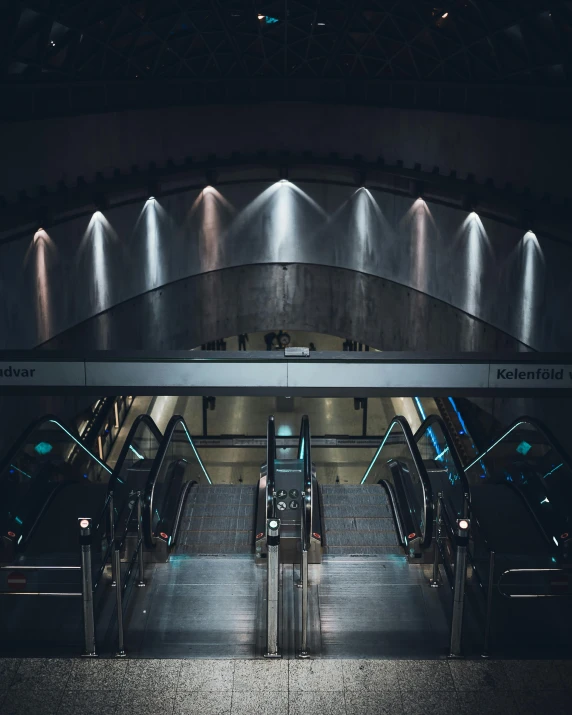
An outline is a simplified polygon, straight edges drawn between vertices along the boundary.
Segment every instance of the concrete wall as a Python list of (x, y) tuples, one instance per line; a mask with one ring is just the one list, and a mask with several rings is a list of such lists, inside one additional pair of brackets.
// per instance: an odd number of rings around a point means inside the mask
[(152, 160), (162, 165), (168, 158), (178, 162), (187, 155), (203, 158), (210, 153), (226, 155), (238, 150), (245, 153), (267, 150), (313, 151), (324, 154), (334, 151), (350, 157), (357, 153), (372, 160), (382, 155), (391, 163), (401, 159), (407, 167), (419, 163), (427, 171), (438, 165), (444, 173), (455, 169), (461, 179), (471, 172), (481, 181), (491, 176), (500, 187), (509, 180), (517, 188), (527, 186), (539, 194), (549, 192), (559, 196), (569, 196), (572, 188), (572, 146), (567, 125), (403, 109), (290, 103), (193, 107), (123, 112), (2, 124), (0, 134), (0, 157), (7, 170), (0, 173), (0, 195), (15, 196), (20, 189), (33, 189), (40, 185), (53, 186), (60, 179), (74, 184), (79, 175), (91, 180), (97, 171), (128, 170), (134, 164), (145, 166)]
[[(539, 350), (571, 350), (572, 332), (564, 312), (572, 297), (572, 283), (569, 279), (570, 249), (563, 245), (457, 210), (377, 191), (324, 184), (252, 183), (175, 194), (160, 200), (129, 205), (73, 220), (0, 246), (0, 296), (4, 309), (0, 316), (0, 348), (30, 348), (111, 307), (150, 290), (187, 277), (238, 266), (283, 263), (317, 264), (356, 271), (397, 283), (445, 303), (512, 336), (516, 340)], [(394, 340), (394, 349), (403, 349), (410, 339), (405, 332)], [(296, 295), (283, 295), (283, 302), (295, 300)], [(383, 312), (377, 318), (382, 324), (389, 316)], [(239, 290), (249, 294), (248, 283)]]
[(260, 264), (210, 272), (177, 281), (127, 301), (61, 334), (45, 344), (45, 348), (60, 349), (140, 349), (155, 350), (188, 349), (217, 338), (281, 328), (318, 332), (345, 338), (349, 337), (383, 350), (468, 351), (517, 351), (525, 348), (509, 336), (443, 302), (384, 279), (344, 269), (304, 264)]

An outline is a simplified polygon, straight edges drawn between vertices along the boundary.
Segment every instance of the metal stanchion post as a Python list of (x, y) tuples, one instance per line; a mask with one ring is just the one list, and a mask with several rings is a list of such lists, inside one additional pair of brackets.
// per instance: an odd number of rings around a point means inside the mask
[(279, 534), (280, 526), (280, 521), (277, 519), (269, 519), (267, 522), (267, 542), (268, 546), (267, 569), (267, 651), (264, 656), (270, 658), (281, 658), (279, 651), (278, 637), (279, 621), (279, 548), (280, 538)]
[(462, 658), (461, 646), (463, 622), (463, 617), (466, 577), (466, 569), (467, 549), (469, 538), (470, 519), (457, 519), (456, 550), (453, 602), (453, 607), (451, 627), (450, 648), (450, 658)]
[(439, 492), (437, 500), (435, 527), (435, 537), (433, 569), (432, 577), (430, 580), (430, 586), (433, 588), (437, 588), (441, 586), (441, 580), (439, 570), (439, 566), (440, 548), (439, 550), (441, 531), (441, 513), (443, 492)]
[[(113, 492), (110, 492), (109, 505), (109, 516), (108, 514), (109, 522), (109, 541), (113, 546), (115, 539), (115, 522), (114, 501), (114, 497)], [(112, 553), (112, 581), (111, 586), (114, 587), (116, 586), (116, 578), (115, 563), (113, 557), (113, 550)]]
[(114, 539), (113, 557), (116, 573), (116, 596), (117, 614), (118, 636), (118, 649), (115, 657), (126, 657), (124, 646), (123, 614), (122, 599), (121, 574), (120, 552), (121, 550), (121, 538)]
[(303, 547), (302, 554), (301, 569), (302, 591), (302, 605), (301, 609), (302, 621), (301, 646), (300, 652), (298, 654), (300, 658), (308, 658), (309, 654), (307, 646), (308, 605), (308, 550)]
[(487, 658), (489, 657), (490, 649), (490, 636), (492, 620), (493, 596), (494, 575), (495, 563), (495, 552), (491, 550), (489, 560), (489, 580), (487, 592), (487, 605), (484, 638), (482, 657)]
[(83, 610), (84, 636), (84, 657), (96, 657), (95, 632), (93, 600), (92, 568), (91, 547), (92, 538), (91, 529), (91, 518), (79, 518), (81, 554), (82, 594)]
[(140, 491), (137, 496), (138, 501), (137, 506), (138, 532), (138, 543), (139, 575), (137, 585), (139, 587), (145, 587), (144, 574), (144, 564), (143, 541), (142, 511), (142, 495)]

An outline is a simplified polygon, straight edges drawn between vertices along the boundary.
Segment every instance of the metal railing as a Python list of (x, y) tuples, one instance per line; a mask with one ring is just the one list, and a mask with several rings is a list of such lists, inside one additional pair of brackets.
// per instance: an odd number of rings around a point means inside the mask
[(274, 415), (268, 417), (267, 428), (267, 456), (266, 460), (267, 468), (266, 491), (267, 519), (272, 519), (276, 518), (275, 476), (276, 444), (276, 436)]
[(396, 415), (388, 427), (384, 437), (362, 479), (361, 484), (365, 483), (376, 465), (393, 429), (399, 427), (402, 432), (420, 481), (422, 493), (422, 517), (418, 526), (421, 548), (426, 549), (432, 544), (433, 518), (433, 492), (426, 468), (421, 456), (416, 442), (406, 417)]
[[(157, 536), (153, 529), (153, 515), (158, 512), (157, 498), (157, 492), (160, 476), (162, 476), (165, 463), (169, 450), (173, 443), (173, 437), (180, 428), (183, 432), (185, 441), (191, 448), (201, 473), (200, 477), (204, 476), (208, 484), (213, 483), (199, 455), (184, 419), (181, 415), (174, 415), (170, 420), (163, 435), (150, 471), (145, 490), (143, 502), (144, 506), (144, 537), (147, 548), (154, 548)], [(174, 543), (176, 525), (174, 521), (172, 533), (161, 532), (160, 538), (167, 543)], [(189, 464), (188, 460), (180, 457), (173, 461), (180, 461)], [(180, 507), (176, 516), (177, 524), (180, 514)], [(178, 506), (182, 507), (182, 499)], [(193, 480), (193, 483), (198, 483), (198, 480)], [(180, 446), (180, 440), (176, 444)]]
[(310, 427), (308, 415), (302, 416), (298, 456), (303, 462), (304, 483), (301, 519), (301, 547), (300, 578), (299, 585), (301, 589), (301, 639), (300, 650), (298, 654), (300, 658), (309, 658), (308, 642), (308, 560), (312, 531), (312, 511), (313, 507), (312, 490), (312, 472)]

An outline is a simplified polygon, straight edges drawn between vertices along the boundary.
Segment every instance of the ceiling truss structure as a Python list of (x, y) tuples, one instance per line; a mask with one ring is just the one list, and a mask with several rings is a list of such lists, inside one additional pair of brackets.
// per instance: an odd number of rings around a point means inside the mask
[(0, 83), (4, 101), (0, 103), (0, 118), (12, 120), (35, 117), (183, 104), (285, 100), (325, 101), (425, 108), (500, 115), (564, 119), (572, 117), (572, 0), (96, 0), (9, 0), (1, 14), (6, 38), (0, 50)]

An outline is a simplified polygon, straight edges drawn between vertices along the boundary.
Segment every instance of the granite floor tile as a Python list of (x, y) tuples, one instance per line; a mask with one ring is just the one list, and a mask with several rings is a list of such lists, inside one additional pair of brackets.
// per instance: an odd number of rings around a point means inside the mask
[(408, 715), (449, 715), (459, 715), (460, 701), (457, 693), (450, 691), (427, 691), (415, 690), (413, 691), (402, 691), (401, 695), (403, 710)]
[(537, 660), (529, 660), (525, 661), (521, 660), (503, 661), (512, 690), (532, 690), (559, 689), (563, 687), (563, 684), (560, 671), (555, 665), (554, 661), (545, 660), (541, 661)]
[(537, 715), (541, 713), (544, 715), (569, 715), (572, 711), (572, 700), (569, 690), (520, 690), (514, 694), (518, 707), (520, 715)]
[(232, 700), (231, 715), (288, 715), (288, 692), (280, 691), (256, 692), (237, 691), (232, 692)]
[(325, 691), (342, 691), (344, 687), (343, 678), (342, 661), (338, 660), (298, 660), (289, 660), (289, 690)]
[(120, 690), (123, 684), (128, 665), (127, 659), (81, 659), (73, 662), (73, 667), (67, 684), (67, 688), (73, 690), (98, 690), (102, 689), (111, 690)]
[(398, 662), (386, 660), (342, 660), (344, 687), (347, 690), (363, 690), (364, 692), (377, 691), (383, 691), (398, 687)]
[(295, 691), (290, 689), (289, 696), (289, 715), (307, 715), (310, 713), (320, 713), (320, 715), (346, 715), (346, 711), (345, 700), (343, 691), (325, 692)]
[(234, 681), (233, 689), (236, 691), (249, 691), (253, 690), (274, 691), (288, 691), (288, 661), (281, 659), (279, 660), (237, 660), (235, 664), (234, 673)]
[(174, 710), (174, 715), (230, 715), (232, 698), (232, 690), (220, 691), (210, 692), (205, 691), (183, 692), (178, 692), (175, 697)]
[(129, 689), (123, 688), (118, 697), (115, 711), (116, 715), (158, 715), (172, 715), (175, 701), (174, 691), (168, 691), (158, 692), (150, 688), (147, 690), (139, 688), (137, 689)]
[(572, 699), (570, 691), (566, 690), (540, 690), (528, 691), (523, 689), (515, 692), (515, 696), (518, 706), (520, 715), (569, 715), (572, 711)]
[(119, 691), (106, 689), (101, 691), (92, 691), (84, 689), (82, 690), (65, 690), (56, 715), (114, 715), (119, 695)]
[(0, 690), (4, 690), (5, 688), (9, 687), (19, 666), (21, 659), (15, 658), (0, 658)]
[(397, 661), (397, 673), (400, 689), (405, 690), (425, 689), (434, 690), (455, 690), (455, 687), (449, 666), (448, 661), (428, 660), (406, 660), (402, 661)]
[(122, 688), (126, 690), (131, 690), (152, 691), (156, 693), (170, 693), (173, 695), (176, 690), (182, 663), (180, 660), (168, 659), (141, 659), (137, 660), (128, 660), (123, 682)]
[(28, 691), (33, 690), (63, 690), (66, 686), (72, 670), (73, 663), (73, 659), (53, 658), (27, 658), (21, 660), (20, 664), (13, 678), (10, 690), (24, 690)]
[(398, 689), (381, 692), (377, 692), (363, 693), (356, 691), (349, 690), (345, 692), (346, 715), (402, 715), (403, 709), (401, 695)]
[(519, 711), (517, 703), (514, 696), (511, 692), (496, 690), (489, 687), (480, 690), (464, 691), (458, 695), (460, 708), (459, 715), (519, 715)]
[(50, 690), (34, 688), (29, 690), (13, 690), (8, 692), (2, 704), (2, 715), (56, 715), (62, 698), (62, 689)]
[(554, 661), (554, 665), (556, 669), (560, 676), (562, 683), (563, 687), (567, 688), (572, 690), (572, 660), (560, 661)]
[(233, 687), (233, 678), (235, 666), (235, 661), (231, 660), (213, 659), (198, 659), (184, 661), (181, 668), (178, 683), (178, 691), (193, 691), (197, 690), (212, 691), (231, 691)]
[(485, 689), (501, 689), (506, 690), (510, 689), (510, 683), (503, 662), (491, 660), (453, 660), (448, 663), (453, 679), (455, 686), (458, 691), (467, 691)]

